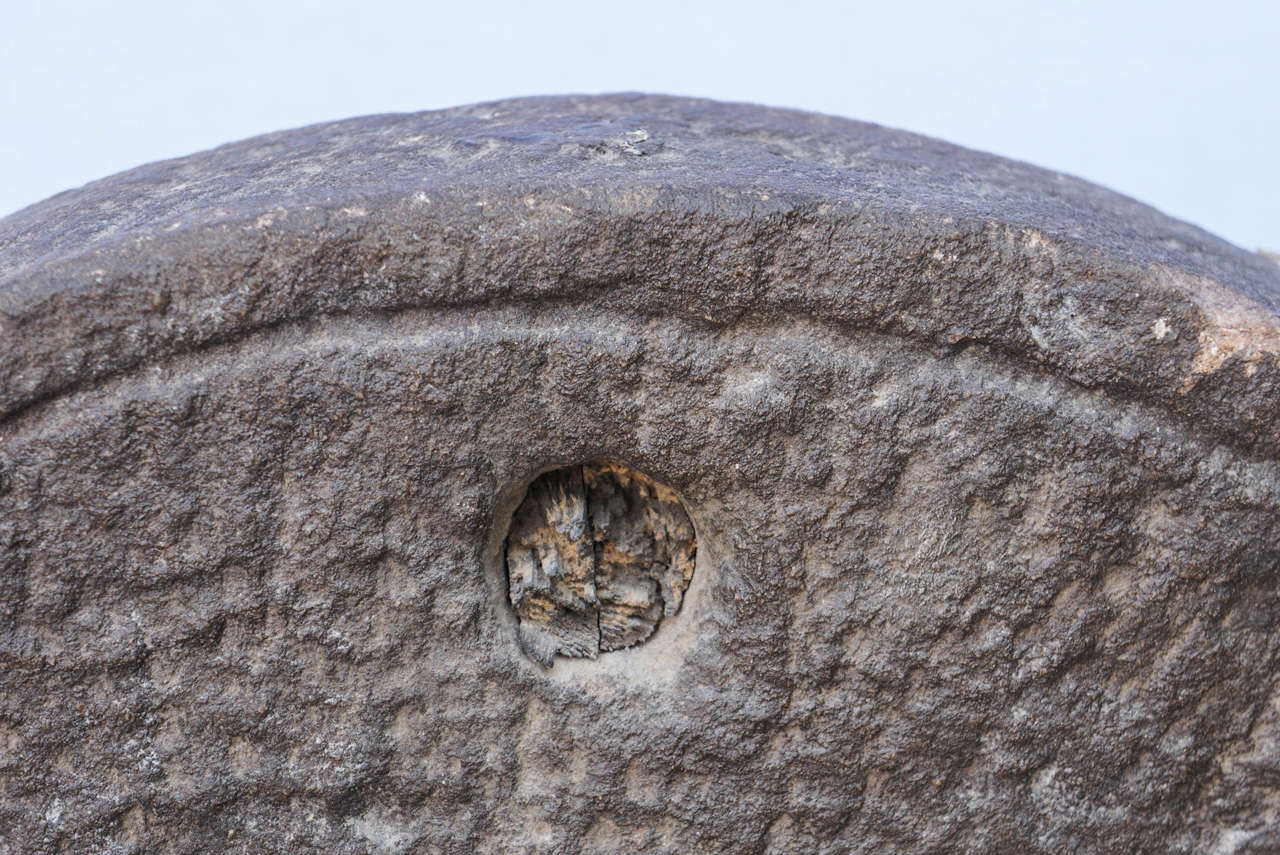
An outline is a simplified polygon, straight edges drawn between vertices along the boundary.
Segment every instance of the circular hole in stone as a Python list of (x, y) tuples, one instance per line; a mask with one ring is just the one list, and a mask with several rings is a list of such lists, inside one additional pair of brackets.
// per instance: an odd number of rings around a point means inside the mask
[(678, 613), (695, 568), (696, 532), (676, 492), (629, 468), (606, 461), (555, 469), (534, 479), (513, 517), (504, 548), (509, 600), (519, 622), (519, 644), (533, 659), (549, 667), (556, 655), (590, 658), (643, 643), (653, 634), (662, 620)]

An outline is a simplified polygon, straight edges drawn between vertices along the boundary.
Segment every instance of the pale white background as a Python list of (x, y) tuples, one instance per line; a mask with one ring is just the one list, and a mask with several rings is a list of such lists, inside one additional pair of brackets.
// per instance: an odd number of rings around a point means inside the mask
[(604, 0), (588, 3), (520, 2), (272, 2), (268, 0), (67, 2), (63, 0), (0, 0), (0, 216), (61, 190), (147, 161), (180, 155), (257, 133), (358, 114), (426, 109), (523, 94), (644, 90), (800, 107), (911, 129), (1089, 178), (1207, 228), (1247, 248), (1280, 248), (1280, 1), (1068, 2), (724, 2)]

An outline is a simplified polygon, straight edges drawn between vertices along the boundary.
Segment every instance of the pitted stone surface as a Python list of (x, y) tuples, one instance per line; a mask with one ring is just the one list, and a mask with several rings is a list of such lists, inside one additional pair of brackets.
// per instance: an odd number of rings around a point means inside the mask
[[(435, 113), (361, 119), (276, 134), (126, 173), (52, 199), (0, 222), (0, 853), (686, 852), (1265, 853), (1280, 847), (1280, 430), (1280, 267), (1103, 189), (1064, 176), (871, 125), (786, 111), (646, 96), (517, 100)], [(527, 485), (546, 470), (596, 459), (621, 461), (678, 492), (697, 527), (698, 562), (678, 614), (640, 645), (542, 668), (522, 651), (503, 550)]]

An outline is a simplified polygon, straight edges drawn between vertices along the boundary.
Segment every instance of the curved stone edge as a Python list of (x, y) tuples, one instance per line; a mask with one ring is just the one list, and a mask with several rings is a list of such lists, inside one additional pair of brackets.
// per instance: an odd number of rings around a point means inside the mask
[[(680, 318), (714, 327), (757, 323), (781, 313), (811, 315), (846, 328), (898, 335), (949, 350), (978, 345), (1108, 394), (1153, 401), (1231, 444), (1270, 456), (1280, 451), (1280, 321), (1270, 305), (1280, 298), (1280, 267), (1093, 185), (1071, 183), (1067, 209), (1078, 210), (1077, 229), (1061, 211), (1045, 213), (1046, 228), (1026, 224), (1040, 209), (1009, 193), (1045, 190), (1048, 172), (908, 134), (820, 116), (679, 99), (625, 96), (593, 99), (534, 99), (402, 117), (378, 117), (287, 132), (127, 173), (0, 221), (0, 236), (77, 230), (53, 213), (75, 209), (77, 193), (109, 199), (119, 184), (124, 208), (159, 180), (168, 190), (138, 208), (151, 217), (187, 204), (170, 229), (136, 223), (78, 252), (9, 246), (0, 293), (0, 419), (11, 421), (40, 402), (119, 373), (269, 328), (323, 315), (397, 312), (406, 309), (572, 302), (611, 312)], [(416, 182), (384, 176), (377, 196), (365, 172), (345, 184), (340, 174), (293, 194), (259, 176), (244, 183), (276, 190), (227, 209), (207, 192), (191, 200), (172, 187), (173, 174), (185, 174), (234, 196), (236, 164), (256, 149), (277, 149), (269, 169), (296, 177), (329, 160), (343, 135), (381, 140), (374, 162), (412, 162), (419, 148), (475, 141), (461, 131), (492, 125), (495, 113), (508, 115), (498, 165), (461, 156), (423, 171)], [(641, 122), (671, 135), (668, 160), (597, 151), (584, 142)], [(900, 181), (887, 191), (807, 157), (827, 143), (882, 152), (870, 175)], [(1005, 194), (987, 210), (951, 185), (979, 180)], [(1130, 215), (1136, 230), (1168, 232), (1163, 244), (1141, 233), (1119, 251), (1114, 228)], [(404, 122), (432, 124), (433, 132), (396, 154)], [(952, 170), (913, 184), (910, 155)], [(799, 153), (775, 164), (777, 140), (793, 140)], [(1111, 208), (1102, 226), (1084, 217), (1084, 205)], [(566, 126), (594, 109), (595, 124)], [(729, 155), (739, 158), (731, 168), (711, 168)], [(763, 134), (777, 138), (763, 147), (751, 140)]]

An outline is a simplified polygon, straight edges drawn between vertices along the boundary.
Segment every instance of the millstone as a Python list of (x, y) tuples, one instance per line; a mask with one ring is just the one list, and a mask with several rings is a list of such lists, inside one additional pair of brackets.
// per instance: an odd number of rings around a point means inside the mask
[(1280, 266), (1106, 190), (1062, 175), (874, 125), (781, 110), (632, 95), (518, 100), (439, 112), (365, 118), (274, 134), (114, 176), (0, 220), (0, 853), (924, 852), (1263, 853), (1280, 848)]

